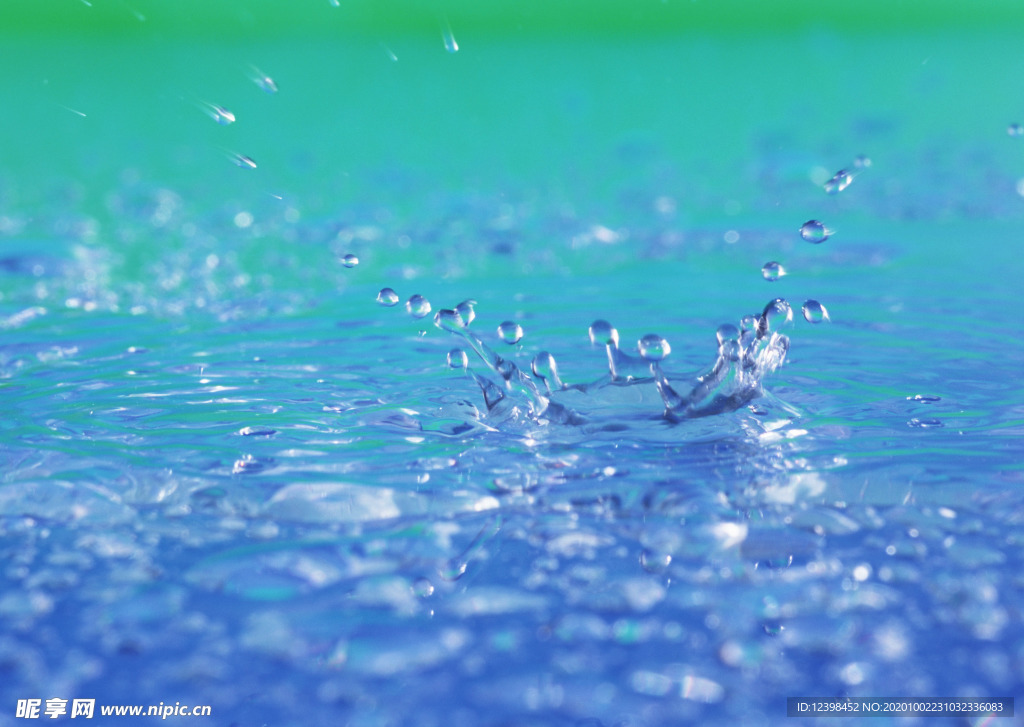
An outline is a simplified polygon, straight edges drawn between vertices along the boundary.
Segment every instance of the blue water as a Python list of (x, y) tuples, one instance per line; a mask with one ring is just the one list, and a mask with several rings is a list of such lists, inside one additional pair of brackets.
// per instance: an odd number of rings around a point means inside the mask
[[(996, 112), (929, 135), (887, 130), (867, 107), (827, 143), (799, 136), (805, 122), (747, 123), (750, 154), (724, 155), (721, 168), (676, 158), (658, 131), (591, 130), (594, 151), (582, 165), (608, 176), (573, 179), (572, 152), (542, 137), (554, 181), (539, 182), (535, 171), (431, 176), (415, 157), (347, 170), (307, 159), (300, 113), (285, 147), (230, 151), (288, 161), (245, 170), (200, 136), (217, 125), (160, 85), (154, 93), (182, 116), (129, 130), (129, 147), (82, 132), (83, 158), (107, 151), (95, 178), (8, 169), (0, 228), (0, 540), (3, 554), (0, 724), (13, 724), (19, 698), (95, 698), (98, 704), (210, 704), (208, 725), (568, 725), (765, 724), (785, 721), (785, 697), (1011, 697), (1023, 695), (1024, 401), (1017, 292), (1024, 270), (1016, 240), (1024, 212), (1014, 170), (1021, 148)], [(669, 418), (653, 381), (608, 386), (607, 352), (586, 334), (594, 319), (609, 320), (631, 356), (641, 335), (657, 332), (673, 346), (662, 367), (680, 389), (716, 361), (716, 332), (782, 296), (794, 309), (785, 364), (764, 378), (755, 398), (710, 416)], [(569, 422), (530, 411), (531, 396), (509, 390), (507, 406), (489, 413), (477, 383), (445, 360), (465, 340), (374, 300), (383, 286), (429, 298), (434, 311), (477, 300), (471, 331), (526, 373), (538, 351), (551, 351), (569, 389), (553, 397), (581, 415)], [(554, 118), (571, 126), (601, 93), (579, 63), (576, 81), (543, 91), (566, 104)], [(874, 162), (835, 197), (821, 185), (862, 152)], [(799, 225), (819, 216), (836, 234), (818, 246), (800, 239)], [(157, 142), (178, 123), (187, 142), (170, 163)], [(823, 302), (832, 321), (811, 325), (799, 312), (807, 298)], [(495, 330), (506, 319), (523, 326), (523, 341), (507, 346)], [(976, 719), (878, 720), (878, 724), (982, 724)], [(958, 94), (953, 84), (919, 96), (940, 107)], [(470, 351), (471, 369), (504, 390), (502, 379)], [(487, 169), (487, 157), (474, 147), (456, 164)], [(789, 273), (770, 283), (759, 272), (772, 259)], [(242, 73), (223, 82), (261, 93)], [(665, 50), (658, 47), (636, 67), (655, 67)]]

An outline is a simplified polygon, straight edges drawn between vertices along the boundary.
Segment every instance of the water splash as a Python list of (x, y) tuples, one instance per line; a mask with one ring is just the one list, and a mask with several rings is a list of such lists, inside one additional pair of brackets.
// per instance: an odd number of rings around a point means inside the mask
[[(716, 330), (717, 353), (712, 363), (702, 371), (687, 375), (665, 371), (661, 366), (673, 351), (667, 339), (657, 334), (646, 334), (637, 341), (637, 357), (619, 349), (619, 332), (607, 320), (594, 320), (588, 331), (592, 343), (606, 348), (608, 374), (588, 384), (566, 385), (561, 377), (553, 354), (543, 350), (531, 360), (529, 374), (513, 361), (495, 352), (474, 332), (457, 308), (437, 310), (433, 319), (436, 327), (462, 339), (495, 378), (473, 371), (466, 351), (459, 347), (448, 352), (448, 367), (464, 372), (480, 388), (490, 425), (507, 429), (506, 423), (516, 422), (529, 427), (559, 425), (582, 427), (584, 431), (621, 430), (624, 420), (639, 419), (679, 422), (737, 410), (764, 394), (761, 383), (784, 363), (789, 347), (789, 338), (778, 330), (792, 319), (792, 308), (786, 300), (777, 297), (766, 304), (760, 314), (745, 316), (738, 325), (724, 324)], [(653, 399), (646, 393), (652, 390), (658, 395)], [(660, 410), (653, 405), (660, 400)]]

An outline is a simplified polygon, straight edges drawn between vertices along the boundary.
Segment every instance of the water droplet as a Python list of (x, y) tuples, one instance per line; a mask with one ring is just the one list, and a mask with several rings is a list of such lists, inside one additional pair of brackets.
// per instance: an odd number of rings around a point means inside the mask
[(872, 160), (867, 156), (862, 154), (857, 156), (854, 161), (854, 166), (859, 169), (869, 168), (872, 164)]
[(788, 322), (792, 320), (792, 310), (788, 302), (782, 298), (776, 298), (768, 303), (763, 310), (760, 319), (759, 330), (762, 334), (777, 327), (783, 323)]
[(751, 331), (756, 329), (758, 321), (757, 320), (757, 316), (751, 315), (746, 315), (741, 318), (740, 325), (740, 331)]
[(593, 322), (588, 330), (589, 336), (592, 344), (603, 345), (617, 347), (619, 342), (619, 335), (617, 330), (608, 322), (602, 319)]
[(421, 295), (415, 293), (407, 301), (405, 305), (407, 312), (415, 318), (423, 318), (431, 312), (431, 305), (429, 301)]
[(641, 357), (650, 362), (656, 362), (665, 359), (671, 352), (671, 347), (667, 340), (656, 334), (647, 334), (638, 341), (638, 347)]
[(835, 195), (847, 188), (853, 180), (853, 175), (844, 169), (837, 172), (824, 186), (825, 192), (830, 195)]
[(340, 0), (328, 0), (330, 5), (333, 7), (340, 7)]
[(531, 364), (531, 368), (535, 376), (545, 381), (549, 391), (563, 388), (563, 384), (559, 378), (556, 361), (552, 355), (546, 351), (540, 351), (534, 358)]
[(819, 302), (815, 300), (806, 300), (802, 307), (802, 312), (804, 317), (808, 322), (817, 324), (823, 321), (831, 321), (826, 308)]
[(247, 156), (235, 153), (231, 153), (231, 158), (234, 163), (241, 168), (256, 169), (257, 166), (254, 160)]
[(341, 260), (342, 265), (347, 268), (351, 268), (356, 267), (359, 263), (359, 258), (354, 254), (349, 253), (344, 256)]
[(806, 241), (815, 244), (820, 244), (830, 237), (833, 231), (826, 228), (822, 222), (815, 220), (809, 220), (802, 225), (800, 229), (800, 235)]
[(470, 325), (475, 318), (475, 306), (478, 302), (473, 299), (467, 299), (458, 304), (455, 309), (467, 327)]
[(456, 310), (448, 309), (441, 309), (434, 315), (434, 322), (437, 327), (453, 333), (459, 333), (466, 328), (465, 322)]
[(230, 111), (219, 105), (201, 102), (201, 106), (203, 110), (208, 116), (219, 124), (225, 126), (234, 123), (236, 119), (235, 115)]
[(450, 27), (446, 24), (442, 32), (444, 45), (447, 52), (451, 53), (455, 53), (460, 49)]
[(761, 272), (764, 279), (773, 282), (786, 275), (786, 271), (780, 263), (773, 261), (771, 261), (764, 264)]
[(273, 94), (278, 92), (278, 86), (272, 78), (255, 67), (251, 67), (251, 80), (263, 90), (268, 93)]
[(522, 328), (519, 324), (512, 321), (505, 321), (498, 325), (497, 330), (500, 338), (506, 343), (511, 345), (519, 342), (522, 338), (524, 334)]
[(460, 348), (454, 348), (447, 353), (447, 363), (450, 368), (455, 369), (466, 369), (468, 366), (468, 357), (466, 352)]
[(739, 336), (739, 330), (733, 324), (723, 324), (716, 330), (716, 335), (719, 346), (720, 346), (728, 341), (736, 341)]
[(642, 568), (649, 573), (657, 574), (664, 573), (668, 568), (672, 560), (672, 556), (668, 553), (660, 552), (649, 549), (645, 549), (641, 554), (640, 559), (640, 563)]
[(1010, 136), (1024, 136), (1024, 125), (1017, 123), (1011, 123), (1007, 128), (1007, 134)]
[(415, 595), (422, 598), (426, 598), (434, 594), (435, 588), (433, 584), (429, 579), (424, 577), (416, 580), (412, 585), (412, 590)]
[(379, 291), (376, 299), (379, 304), (386, 307), (396, 306), (400, 299), (397, 293), (393, 289), (386, 287)]

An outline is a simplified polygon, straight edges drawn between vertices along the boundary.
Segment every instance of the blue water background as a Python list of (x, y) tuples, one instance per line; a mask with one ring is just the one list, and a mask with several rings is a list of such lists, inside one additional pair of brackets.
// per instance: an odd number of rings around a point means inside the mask
[[(460, 53), (446, 54), (439, 38), (208, 46), (152, 39), (132, 45), (9, 43), (3, 77), (21, 111), (0, 121), (11, 146), (0, 172), (0, 541), (3, 553), (0, 724), (12, 724), (18, 698), (94, 698), (105, 704), (211, 704), (210, 724), (626, 725), (782, 723), (786, 696), (1022, 696), (1023, 351), (1018, 333), (1024, 139), (1009, 136), (1021, 63), (1012, 39), (983, 36), (858, 37), (809, 32), (784, 38), (615, 40), (460, 39)], [(585, 331), (596, 317), (616, 324), (625, 349), (651, 331), (672, 341), (669, 372), (695, 372), (714, 360), (714, 330), (784, 295), (796, 310), (789, 361), (765, 386), (783, 406), (667, 426), (652, 385), (597, 417), (623, 427), (596, 432), (487, 418), (477, 386), (444, 364), (456, 338), (373, 300), (382, 286), (428, 296), (435, 309), (477, 299), (476, 331), (526, 368), (537, 350), (551, 350), (567, 383), (596, 381), (607, 367)], [(829, 198), (819, 183), (863, 153), (873, 160), (846, 191)], [(795, 232), (808, 218), (824, 219), (837, 233), (818, 247)], [(826, 304), (833, 322), (812, 327), (798, 313), (806, 297)], [(201, 113), (201, 101), (224, 103), (240, 120), (222, 129)], [(519, 348), (504, 346), (492, 331), (508, 318), (527, 331)], [(268, 96), (245, 76), (251, 63), (274, 75), (282, 90)], [(791, 274), (770, 284), (759, 273), (767, 260), (781, 260)], [(231, 152), (252, 156), (256, 170), (233, 166)]]

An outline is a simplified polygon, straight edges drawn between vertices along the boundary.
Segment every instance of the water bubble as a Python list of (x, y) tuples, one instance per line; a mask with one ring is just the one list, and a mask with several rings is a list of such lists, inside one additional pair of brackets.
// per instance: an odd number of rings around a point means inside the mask
[(241, 168), (256, 169), (257, 166), (254, 160), (247, 156), (235, 153), (231, 153), (231, 158), (234, 163)]
[(825, 307), (818, 301), (812, 299), (805, 301), (802, 307), (802, 312), (804, 317), (808, 322), (817, 324), (823, 321), (830, 321), (829, 315)]
[(608, 322), (602, 319), (593, 322), (588, 329), (589, 336), (592, 344), (596, 344), (617, 347), (619, 342), (619, 335), (617, 330)]
[(837, 172), (824, 186), (825, 192), (830, 195), (835, 195), (847, 188), (853, 180), (853, 175), (844, 169)]
[(415, 318), (419, 319), (424, 317), (431, 312), (431, 304), (426, 298), (418, 294), (414, 294), (407, 300), (405, 305), (407, 312)]
[(477, 305), (477, 301), (473, 299), (467, 299), (458, 304), (455, 309), (467, 327), (470, 325), (475, 318), (475, 305)]
[(1024, 136), (1024, 125), (1017, 123), (1011, 123), (1007, 128), (1007, 134), (1010, 136)]
[(859, 169), (867, 168), (872, 165), (872, 160), (867, 156), (862, 154), (857, 156), (854, 161), (854, 166)]
[(761, 272), (764, 279), (773, 282), (786, 275), (786, 271), (780, 263), (773, 261), (771, 261), (764, 264)]
[(466, 369), (468, 366), (468, 357), (466, 352), (460, 348), (454, 348), (447, 353), (447, 363), (450, 368), (455, 369)]
[(353, 268), (359, 264), (359, 258), (354, 254), (349, 253), (344, 256), (341, 260), (342, 265), (347, 268)]
[(390, 307), (395, 306), (400, 300), (398, 295), (392, 288), (386, 287), (379, 291), (376, 299), (379, 304), (383, 306)]
[(671, 352), (671, 347), (667, 340), (656, 334), (647, 334), (638, 341), (638, 347), (641, 357), (650, 362), (656, 362), (665, 359)]
[(500, 338), (507, 344), (516, 344), (521, 340), (524, 334), (522, 328), (519, 324), (512, 321), (505, 321), (498, 325), (497, 330)]
[(800, 229), (800, 235), (806, 241), (815, 244), (819, 244), (828, 239), (833, 232), (827, 228), (823, 223), (817, 220), (809, 220), (802, 225)]

